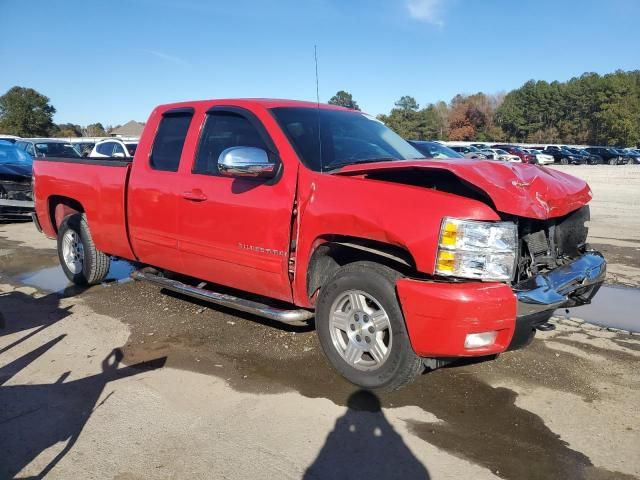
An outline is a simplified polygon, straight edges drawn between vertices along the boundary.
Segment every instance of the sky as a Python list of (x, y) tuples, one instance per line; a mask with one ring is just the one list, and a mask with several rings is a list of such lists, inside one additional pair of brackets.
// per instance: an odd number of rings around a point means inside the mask
[(208, 0), (65, 0), (0, 0), (0, 95), (13, 86), (30, 87), (49, 97), (57, 112), (53, 120), (60, 123), (117, 125), (132, 120), (144, 121), (155, 105), (177, 101), (215, 98), (266, 97), (316, 100), (314, 45), (318, 48), (320, 101), (325, 102), (338, 90), (349, 90), (364, 111), (372, 114), (387, 113), (402, 95), (411, 95), (422, 105), (441, 100), (449, 101), (455, 94), (495, 93), (517, 88), (529, 79), (567, 80), (582, 73), (640, 69), (640, 0)]

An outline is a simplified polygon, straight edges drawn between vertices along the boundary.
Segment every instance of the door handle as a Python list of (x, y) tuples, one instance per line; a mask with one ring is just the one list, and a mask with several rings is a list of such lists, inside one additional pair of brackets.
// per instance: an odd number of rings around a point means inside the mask
[(199, 189), (195, 189), (190, 191), (185, 191), (182, 195), (184, 199), (197, 202), (201, 202), (207, 200), (207, 196)]

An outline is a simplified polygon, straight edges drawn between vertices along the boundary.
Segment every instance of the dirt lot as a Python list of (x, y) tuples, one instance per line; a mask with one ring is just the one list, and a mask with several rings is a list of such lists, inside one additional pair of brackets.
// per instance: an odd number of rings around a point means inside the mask
[[(67, 286), (58, 265), (53, 243), (35, 232), (31, 224), (0, 225), (0, 478), (18, 477), (139, 479), (144, 478), (289, 478), (324, 479), (423, 478), (589, 479), (640, 478), (640, 337), (570, 320), (557, 319), (557, 331), (540, 334), (528, 349), (502, 355), (496, 361), (445, 368), (423, 376), (412, 386), (396, 394), (376, 395), (358, 390), (338, 377), (323, 360), (313, 331), (281, 327), (259, 319), (163, 293), (153, 286), (126, 281), (128, 266), (116, 261), (108, 283), (85, 290)], [(611, 281), (637, 286), (640, 282), (640, 215), (633, 211), (640, 203), (640, 167), (565, 167), (590, 181), (593, 188), (592, 240), (610, 260)]]
[(553, 168), (575, 175), (587, 181), (592, 188), (594, 199), (591, 204), (590, 242), (596, 248), (604, 253), (608, 261), (608, 278), (613, 283), (640, 286), (640, 166), (634, 165), (613, 167), (606, 165), (598, 166), (554, 166)]

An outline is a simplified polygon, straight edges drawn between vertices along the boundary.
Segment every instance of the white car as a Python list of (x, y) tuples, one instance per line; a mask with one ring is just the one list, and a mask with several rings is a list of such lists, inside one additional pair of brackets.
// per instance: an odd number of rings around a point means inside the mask
[(89, 155), (90, 158), (110, 158), (114, 157), (119, 158), (133, 158), (138, 144), (138, 141), (125, 141), (113, 138), (115, 139), (107, 139), (97, 142)]
[(522, 149), (529, 153), (535, 155), (538, 162), (538, 164), (543, 165), (551, 164), (555, 163), (555, 160), (553, 156), (544, 153), (539, 150), (533, 149)]
[(486, 157), (496, 160), (517, 163), (521, 163), (521, 159), (518, 156), (510, 154), (504, 150), (500, 149), (489, 148), (485, 148), (485, 149), (480, 150), (488, 156)]

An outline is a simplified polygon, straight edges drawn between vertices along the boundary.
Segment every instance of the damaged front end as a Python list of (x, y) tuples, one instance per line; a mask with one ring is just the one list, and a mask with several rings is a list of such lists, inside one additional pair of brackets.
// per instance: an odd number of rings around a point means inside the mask
[(0, 144), (0, 218), (5, 218), (22, 217), (30, 215), (34, 210), (32, 181), (33, 161), (31, 157), (23, 151), (13, 145), (4, 144)]
[(517, 311), (516, 330), (510, 349), (517, 348), (531, 341), (533, 329), (545, 325), (556, 309), (583, 305), (589, 303), (605, 280), (606, 264), (604, 257), (598, 252), (591, 249), (586, 242), (588, 230), (587, 223), (590, 217), (589, 206), (585, 206), (563, 217), (548, 220), (518, 219), (519, 243), (518, 263), (513, 288), (517, 301)]
[(31, 214), (34, 210), (33, 193), (31, 181), (31, 177), (27, 177), (19, 175), (13, 175), (0, 172), (0, 218), (7, 218), (27, 216)]

